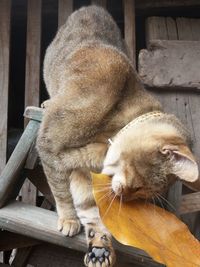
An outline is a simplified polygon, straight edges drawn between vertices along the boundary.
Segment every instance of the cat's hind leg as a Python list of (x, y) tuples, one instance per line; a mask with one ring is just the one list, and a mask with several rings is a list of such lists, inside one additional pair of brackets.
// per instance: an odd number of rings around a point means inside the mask
[(71, 172), (60, 172), (56, 171), (52, 168), (43, 163), (43, 167), (49, 184), (52, 192), (55, 199), (58, 216), (58, 230), (62, 232), (65, 235), (70, 237), (75, 235), (79, 233), (81, 229), (81, 225), (80, 221), (77, 216), (76, 211), (74, 207), (72, 197), (70, 191), (70, 184), (69, 177)]
[(92, 192), (92, 186), (90, 174), (87, 170), (83, 169), (79, 169), (73, 171), (70, 177), (70, 188), (72, 195), (77, 214), (81, 222), (85, 228), (86, 239), (88, 248), (88, 250), (85, 256), (84, 261), (85, 265), (89, 267), (104, 267), (113, 266), (115, 259), (115, 253), (112, 244), (112, 239), (111, 235), (102, 223), (100, 218), (98, 209), (95, 203), (94, 198)]

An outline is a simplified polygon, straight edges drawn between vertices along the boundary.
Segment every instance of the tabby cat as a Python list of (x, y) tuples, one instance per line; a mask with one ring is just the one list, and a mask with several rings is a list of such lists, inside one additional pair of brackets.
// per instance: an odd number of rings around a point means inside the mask
[(113, 266), (115, 259), (115, 255), (111, 240), (111, 235), (101, 222), (92, 192), (90, 171), (101, 172), (110, 175), (110, 187), (116, 195), (123, 196), (123, 201), (138, 198), (150, 198), (165, 191), (176, 178), (192, 182), (198, 179), (198, 167), (194, 157), (189, 148), (190, 140), (188, 132), (175, 116), (164, 113), (158, 101), (153, 98), (143, 87), (130, 61), (126, 47), (116, 24), (110, 15), (102, 8), (94, 6), (84, 7), (73, 13), (59, 30), (46, 52), (44, 63), (44, 78), (50, 97), (44, 104), (45, 108), (43, 118), (37, 140), (37, 147), (47, 179), (55, 199), (58, 215), (58, 228), (64, 235), (72, 237), (80, 232), (81, 224), (85, 228), (88, 250), (84, 261), (86, 266)]

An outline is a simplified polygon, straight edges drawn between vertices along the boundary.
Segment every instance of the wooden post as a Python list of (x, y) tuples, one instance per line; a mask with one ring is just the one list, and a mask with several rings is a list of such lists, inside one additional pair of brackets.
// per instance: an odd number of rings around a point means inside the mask
[[(41, 23), (42, 1), (40, 0), (28, 0), (27, 9), (27, 37), (26, 60), (26, 67), (25, 90), (25, 107), (30, 106), (39, 106), (40, 98), (40, 77), (41, 43)], [(36, 203), (37, 189), (32, 185), (30, 181), (26, 180), (22, 188), (22, 200), (27, 203), (34, 204)], [(25, 125), (27, 124), (27, 120), (25, 117)]]
[(11, 1), (9, 0), (1, 0), (0, 3), (0, 173), (1, 173), (6, 163), (7, 141), (7, 131), (8, 109), (8, 101), (9, 81), (9, 58), (10, 50), (9, 52), (10, 46), (10, 19)]
[(90, 2), (94, 5), (102, 6), (102, 7), (106, 8), (107, 4), (107, 0), (93, 0)]
[(125, 40), (129, 50), (130, 59), (132, 60), (134, 66), (136, 66), (136, 48), (135, 23), (135, 1), (133, 0), (124, 0), (124, 24)]
[(9, 200), (15, 187), (19, 177), (20, 171), (21, 171), (23, 167), (29, 150), (36, 137), (37, 132), (39, 127), (39, 122), (37, 121), (31, 120), (27, 126), (14, 151), (13, 152), (0, 177), (0, 208)]
[(66, 20), (73, 11), (73, 0), (59, 0), (58, 3), (58, 27), (59, 27), (64, 24)]

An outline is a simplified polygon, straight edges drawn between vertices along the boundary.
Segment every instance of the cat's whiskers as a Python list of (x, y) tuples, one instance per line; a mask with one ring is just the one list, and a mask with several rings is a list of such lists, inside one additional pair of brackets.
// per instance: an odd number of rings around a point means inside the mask
[(120, 198), (120, 202), (119, 207), (118, 216), (119, 216), (121, 211), (123, 198), (123, 195), (121, 193)]
[(154, 195), (159, 202), (162, 208), (164, 209), (164, 207), (162, 201), (156, 193)]
[(176, 210), (176, 209), (168, 200), (164, 198), (161, 194), (157, 193), (157, 194), (162, 200), (166, 202), (167, 205), (171, 207), (175, 212)]
[(108, 198), (109, 199), (112, 194), (112, 192), (110, 191), (106, 193), (97, 200), (100, 202), (106, 198)]
[[(116, 194), (115, 194), (112, 200), (111, 201), (111, 202), (106, 211), (104, 214), (102, 219), (106, 216), (110, 209), (114, 201), (117, 196)], [(113, 193), (112, 191), (111, 193)]]
[(155, 207), (156, 205), (154, 196), (151, 197), (153, 201), (154, 213), (155, 216), (155, 210), (156, 212)]

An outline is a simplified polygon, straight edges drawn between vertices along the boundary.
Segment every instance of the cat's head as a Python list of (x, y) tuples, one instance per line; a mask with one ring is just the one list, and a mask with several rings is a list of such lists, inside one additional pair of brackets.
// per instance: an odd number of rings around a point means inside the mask
[(150, 198), (167, 190), (170, 184), (171, 184), (177, 179), (189, 182), (193, 182), (197, 180), (199, 175), (198, 166), (192, 153), (186, 144), (186, 140), (173, 125), (163, 122), (149, 122), (147, 121), (136, 127), (131, 127), (115, 138), (108, 150), (104, 163), (104, 167), (102, 173), (106, 174), (112, 177), (112, 189), (118, 196), (122, 195), (124, 200), (129, 200), (139, 198), (145, 199)]

